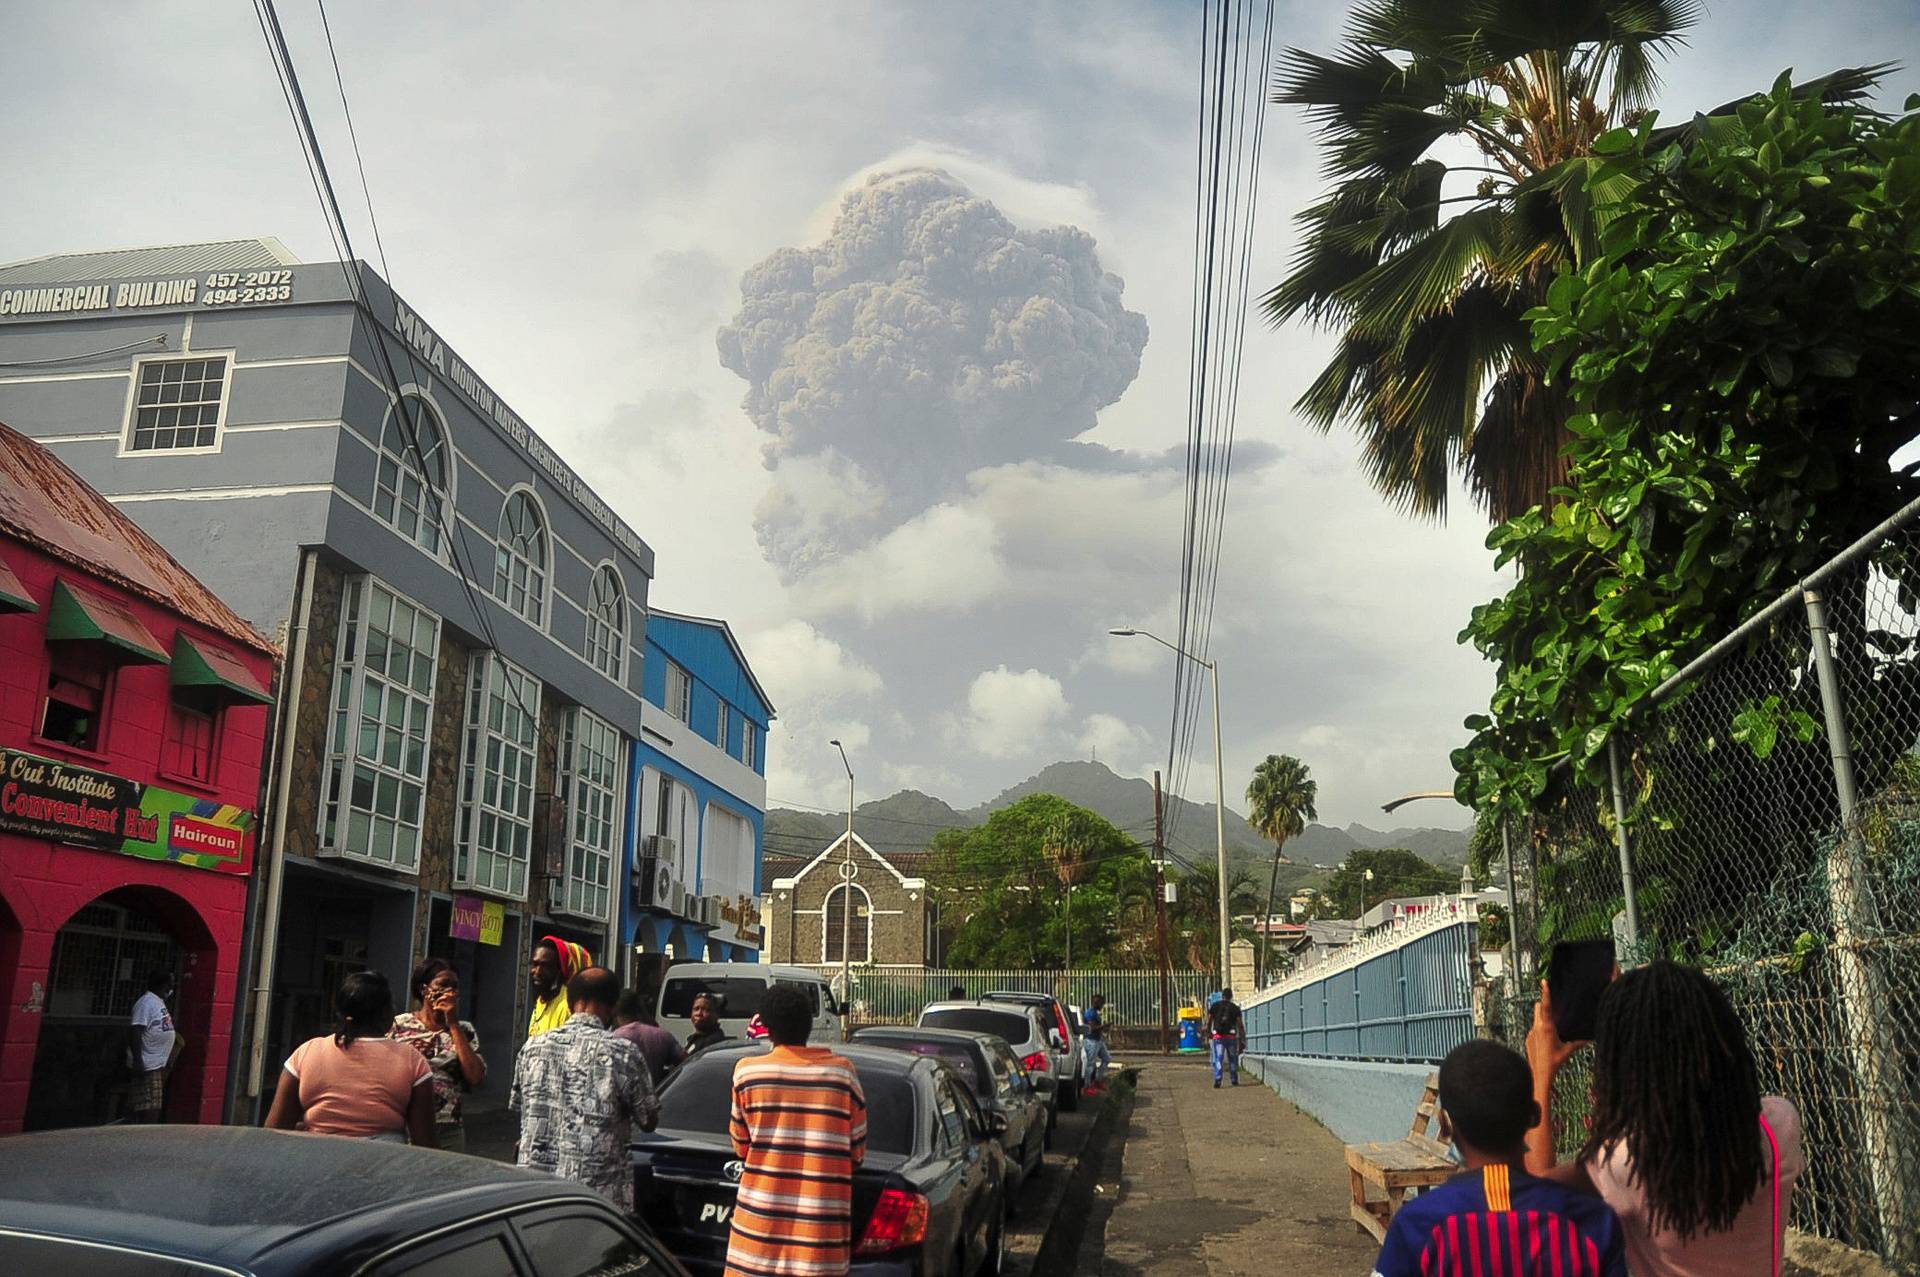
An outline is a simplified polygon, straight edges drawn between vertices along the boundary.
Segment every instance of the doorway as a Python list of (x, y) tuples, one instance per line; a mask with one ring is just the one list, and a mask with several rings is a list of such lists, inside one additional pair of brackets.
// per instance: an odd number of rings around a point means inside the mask
[[(44, 1016), (39, 1031), (24, 1123), (25, 1130), (97, 1125), (122, 1119), (130, 1075), (127, 1047), (131, 1008), (157, 971), (171, 972), (176, 982), (174, 1017), (198, 1057), (206, 1043), (193, 1043), (189, 1028), (204, 1030), (211, 980), (193, 979), (198, 953), (212, 951), (210, 936), (193, 934), (182, 922), (182, 909), (197, 922), (189, 907), (172, 897), (138, 888), (107, 893), (77, 911), (56, 933), (48, 975)], [(191, 1067), (176, 1067), (169, 1081), (164, 1112), (174, 1114), (198, 1109), (197, 1080)]]

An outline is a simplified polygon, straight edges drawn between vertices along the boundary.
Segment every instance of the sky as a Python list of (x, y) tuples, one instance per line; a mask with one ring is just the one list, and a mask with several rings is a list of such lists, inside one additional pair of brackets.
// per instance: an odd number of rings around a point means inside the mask
[[(392, 282), (431, 326), (588, 479), (658, 553), (653, 606), (728, 619), (779, 713), (767, 744), (772, 802), (838, 808), (846, 781), (829, 737), (847, 744), (862, 801), (909, 787), (972, 806), (1058, 759), (1091, 757), (1133, 776), (1166, 764), (1172, 658), (1149, 640), (1108, 638), (1113, 625), (1174, 632), (1178, 599), (1201, 7), (1197, 4), (410, 4), (334, 0), (327, 9)], [(1331, 348), (1324, 332), (1248, 322), (1212, 649), (1220, 668), (1228, 801), (1268, 752), (1297, 754), (1317, 777), (1322, 821), (1384, 825), (1383, 801), (1452, 784), (1447, 756), (1491, 690), (1491, 671), (1456, 639), (1472, 607), (1500, 592), (1479, 514), (1457, 492), (1445, 524), (1396, 514), (1366, 484), (1351, 435), (1313, 432), (1291, 408)], [(11, 2), (1, 7), (0, 136), (0, 257), (275, 234), (305, 260), (327, 260), (330, 245), (259, 30), (247, 4)], [(1893, 59), (1920, 68), (1920, 11), (1907, 0), (1801, 6), (1764, 0), (1718, 0), (1664, 69), (1669, 118), (1765, 88), (1778, 73)], [(1293, 215), (1323, 189), (1309, 126), (1293, 109), (1269, 106), (1252, 270), (1256, 292), (1280, 280), (1294, 246)], [(374, 244), (313, 0), (281, 0), (282, 20), (362, 255)], [(1341, 5), (1279, 3), (1277, 42), (1330, 51), (1345, 15)], [(1419, 823), (1464, 826), (1467, 812), (1435, 801), (1398, 813)], [(1214, 769), (1203, 731), (1186, 792), (1210, 800)], [(1896, 108), (1920, 77), (1902, 70), (1882, 97)]]

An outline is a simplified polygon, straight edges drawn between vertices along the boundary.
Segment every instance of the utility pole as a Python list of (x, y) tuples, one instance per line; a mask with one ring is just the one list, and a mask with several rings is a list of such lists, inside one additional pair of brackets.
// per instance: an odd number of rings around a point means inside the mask
[(1160, 1013), (1162, 1055), (1171, 1053), (1171, 991), (1166, 902), (1165, 861), (1163, 825), (1163, 798), (1161, 786), (1161, 772), (1154, 771), (1154, 837), (1153, 854), (1155, 874), (1155, 900), (1160, 982)]
[(851, 998), (850, 953), (851, 945), (852, 887), (857, 871), (854, 861), (854, 834), (853, 829), (855, 798), (854, 777), (842, 743), (836, 738), (829, 743), (839, 750), (849, 783), (844, 862), (841, 870), (842, 920), (842, 991), (843, 1012), (841, 1016), (843, 1040), (850, 1039), (852, 1030), (850, 1022)]
[(1065, 924), (1066, 928), (1065, 947), (1065, 969), (1070, 972), (1073, 968), (1072, 955), (1072, 928), (1071, 905), (1074, 884), (1068, 882), (1065, 889)]

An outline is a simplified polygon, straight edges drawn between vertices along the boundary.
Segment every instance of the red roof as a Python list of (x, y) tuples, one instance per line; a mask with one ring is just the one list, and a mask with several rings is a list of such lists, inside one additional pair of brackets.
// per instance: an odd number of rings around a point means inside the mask
[(277, 649), (174, 559), (158, 543), (44, 447), (0, 423), (0, 531), (265, 654), (277, 656)]

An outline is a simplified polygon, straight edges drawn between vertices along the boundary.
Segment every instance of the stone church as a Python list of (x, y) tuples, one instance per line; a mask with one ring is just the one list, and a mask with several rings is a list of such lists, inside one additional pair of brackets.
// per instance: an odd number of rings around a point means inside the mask
[(845, 951), (853, 964), (904, 970), (927, 969), (937, 941), (938, 909), (930, 905), (924, 852), (881, 854), (855, 832), (850, 856), (844, 834), (809, 860), (766, 856), (763, 895), (767, 935), (763, 961), (814, 966), (839, 966)]

